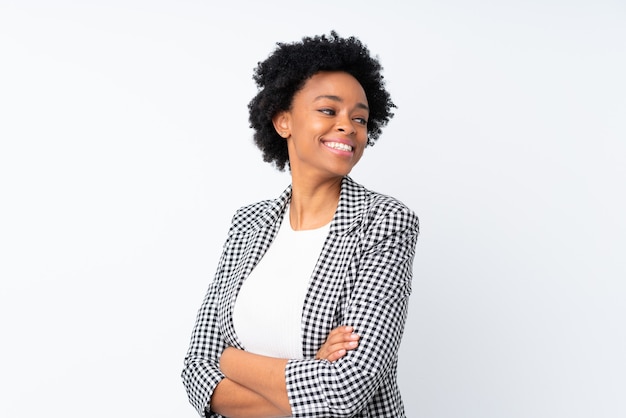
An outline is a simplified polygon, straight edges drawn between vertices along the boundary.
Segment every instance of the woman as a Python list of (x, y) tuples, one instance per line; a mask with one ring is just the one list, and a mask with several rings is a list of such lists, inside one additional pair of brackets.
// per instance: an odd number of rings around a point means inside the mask
[(242, 207), (234, 216), (216, 273), (199, 311), (182, 375), (191, 403), (202, 416), (255, 417), (404, 417), (404, 409), (396, 381), (397, 355), (405, 321), (411, 286), (413, 257), (418, 233), (418, 220), (414, 213), (396, 199), (365, 189), (347, 176), (361, 157), (366, 146), (373, 143), (392, 116), (394, 106), (384, 85), (380, 65), (358, 39), (340, 37), (334, 31), (328, 36), (304, 37), (301, 42), (279, 44), (273, 54), (257, 67), (254, 77), (260, 90), (249, 104), (251, 128), (265, 159), (281, 170), (288, 164), (292, 182), (279, 198)]

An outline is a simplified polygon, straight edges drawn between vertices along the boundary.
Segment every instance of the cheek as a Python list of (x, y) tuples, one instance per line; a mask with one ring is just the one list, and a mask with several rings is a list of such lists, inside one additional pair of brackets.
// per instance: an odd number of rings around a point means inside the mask
[(368, 142), (368, 138), (367, 131), (363, 129), (363, 132), (359, 133), (358, 138), (357, 140), (360, 146), (359, 145), (359, 150), (360, 154), (358, 155), (362, 155), (364, 152), (364, 150), (367, 146)]
[(355, 160), (358, 161), (360, 160), (364, 153), (364, 152), (367, 142), (364, 142), (363, 145), (358, 147), (354, 155)]
[(327, 124), (322, 120), (314, 118), (308, 118), (306, 119), (298, 119), (293, 121), (295, 122), (292, 126), (292, 133), (299, 137), (315, 137), (323, 135), (328, 129)]
[(317, 135), (321, 135), (326, 133), (332, 128), (333, 124), (323, 119), (315, 118), (309, 122), (309, 131), (313, 134)]

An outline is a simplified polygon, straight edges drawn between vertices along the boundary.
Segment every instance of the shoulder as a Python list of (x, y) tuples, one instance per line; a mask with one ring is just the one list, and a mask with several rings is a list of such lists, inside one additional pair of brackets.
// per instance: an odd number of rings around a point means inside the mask
[(244, 206), (238, 209), (232, 217), (229, 236), (237, 232), (245, 232), (256, 228), (261, 225), (275, 206), (275, 200), (264, 200)]
[(274, 201), (270, 199), (256, 202), (241, 207), (237, 209), (233, 217), (233, 222), (238, 224), (242, 222), (246, 222), (268, 211)]
[(379, 224), (386, 224), (392, 227), (404, 229), (414, 229), (417, 233), (419, 230), (419, 220), (415, 212), (397, 198), (385, 194), (370, 190), (351, 179), (347, 178), (344, 186), (347, 194), (351, 194), (361, 201), (363, 221), (368, 225)]
[(277, 222), (281, 219), (291, 195), (291, 187), (289, 185), (277, 199), (271, 199), (255, 202), (242, 207), (237, 210), (234, 215), (231, 222), (230, 235), (236, 232), (245, 232), (258, 229)]

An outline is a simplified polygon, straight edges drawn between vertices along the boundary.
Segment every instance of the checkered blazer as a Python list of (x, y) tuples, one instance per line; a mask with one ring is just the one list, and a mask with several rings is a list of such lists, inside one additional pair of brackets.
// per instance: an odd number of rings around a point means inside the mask
[[(286, 384), (293, 417), (354, 417), (397, 418), (406, 416), (397, 385), (397, 357), (406, 317), (408, 300), (411, 292), (412, 266), (419, 228), (418, 219), (412, 211), (395, 199), (366, 189), (346, 176), (342, 183), (339, 203), (309, 285), (302, 312), (303, 360), (289, 360), (286, 367)], [(221, 417), (207, 411), (213, 390), (224, 376), (219, 369), (219, 356), (227, 346), (242, 347), (233, 326), (233, 309), (240, 286), (269, 247), (279, 228), (291, 195), (289, 186), (278, 199), (260, 202), (239, 209), (234, 216), (214, 280), (210, 285), (198, 313), (182, 375), (189, 399), (201, 416)], [(340, 325), (351, 325), (360, 336), (359, 346), (337, 361), (315, 360), (314, 356), (332, 329)]]

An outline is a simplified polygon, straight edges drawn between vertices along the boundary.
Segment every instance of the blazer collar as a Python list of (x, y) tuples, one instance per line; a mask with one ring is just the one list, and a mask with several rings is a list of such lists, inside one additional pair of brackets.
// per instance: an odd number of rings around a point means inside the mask
[[(342, 181), (339, 201), (337, 209), (330, 226), (330, 232), (339, 235), (344, 235), (350, 232), (360, 224), (366, 207), (366, 198), (367, 190), (353, 180), (349, 176), (345, 176)], [(275, 224), (282, 220), (288, 204), (291, 198), (292, 190), (292, 185), (289, 185), (276, 200), (269, 201), (268, 207), (259, 220), (260, 225), (268, 225)]]
[(348, 234), (358, 226), (362, 222), (362, 218), (366, 208), (366, 189), (353, 181), (349, 176), (343, 178), (338, 206), (330, 226), (330, 232), (340, 236)]

